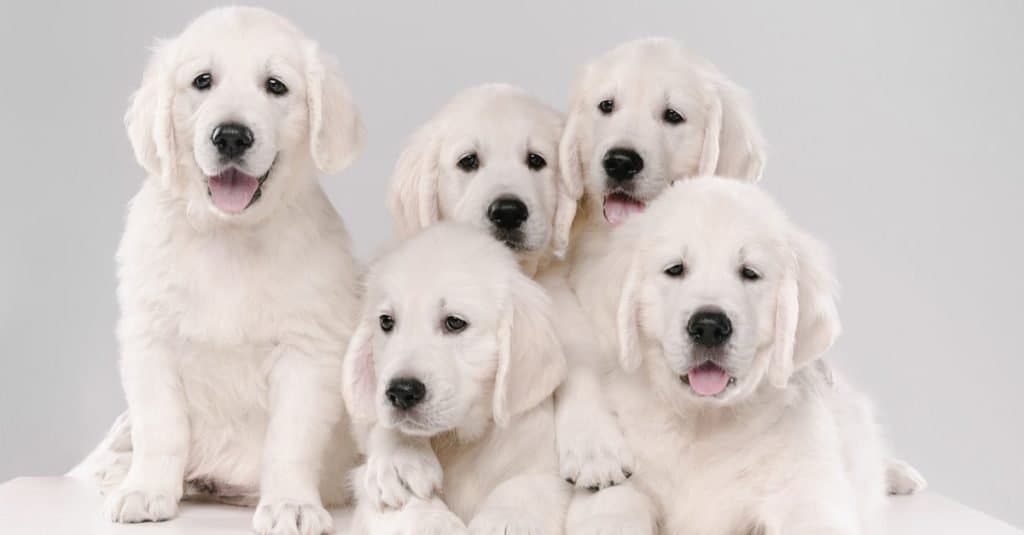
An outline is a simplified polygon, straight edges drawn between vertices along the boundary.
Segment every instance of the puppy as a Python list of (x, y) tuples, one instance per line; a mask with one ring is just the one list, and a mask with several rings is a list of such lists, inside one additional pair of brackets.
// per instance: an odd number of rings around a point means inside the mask
[(374, 504), (387, 499), (366, 494), (364, 466), (354, 475), (358, 503), (354, 523), (355, 533), (455, 533), (469, 529), (475, 533), (561, 533), (569, 490), (557, 476), (551, 394), (565, 374), (565, 363), (552, 322), (549, 298), (537, 284), (519, 271), (514, 253), (484, 232), (468, 226), (445, 222), (432, 226), (376, 261), (368, 274), (362, 318), (346, 353), (343, 384), (346, 403), (355, 421), (378, 424), (373, 433), (380, 435), (368, 444), (372, 458), (375, 447), (400, 448), (405, 441), (424, 442), (444, 469), (443, 502), (436, 496), (425, 499), (413, 497), (397, 510), (378, 510)]
[(633, 452), (639, 457), (631, 484), (576, 498), (569, 521), (578, 533), (606, 532), (609, 526), (651, 534), (657, 524), (662, 533), (811, 533), (852, 534), (873, 533), (885, 477), (880, 437), (868, 403), (820, 359), (840, 332), (834, 281), (823, 247), (791, 222), (763, 191), (742, 181), (709, 177), (674, 184), (642, 213), (617, 230), (606, 255), (574, 270), (570, 281), (585, 308), (591, 311), (606, 350), (617, 354), (621, 370), (609, 376), (607, 390)]
[(130, 205), (118, 255), (121, 369), (131, 425), (122, 418), (111, 433), (130, 433), (130, 441), (109, 436), (106, 445), (123, 453), (130, 447), (130, 468), (106, 498), (106, 514), (116, 522), (160, 521), (174, 517), (186, 483), (217, 498), (239, 503), (260, 502), (253, 521), (256, 532), (318, 534), (331, 530), (331, 518), (321, 504), (346, 502), (345, 482), (328, 477), (353, 467), (356, 454), (348, 433), (340, 389), (341, 360), (358, 311), (357, 272), (345, 227), (314, 177), (317, 170), (330, 173), (346, 168), (362, 147), (363, 129), (341, 76), (323, 54), (288, 21), (262, 8), (216, 8), (193, 21), (179, 37), (159, 43), (125, 118), (136, 157), (149, 175)]

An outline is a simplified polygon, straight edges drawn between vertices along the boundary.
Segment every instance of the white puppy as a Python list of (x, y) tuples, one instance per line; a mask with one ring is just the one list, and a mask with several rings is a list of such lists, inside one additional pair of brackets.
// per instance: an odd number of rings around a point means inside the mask
[(424, 442), (444, 470), (443, 500), (412, 498), (400, 509), (381, 511), (374, 506), (384, 498), (366, 495), (364, 467), (354, 474), (358, 503), (354, 532), (377, 534), (406, 533), (454, 533), (468, 528), (475, 533), (561, 533), (569, 490), (558, 477), (551, 395), (564, 376), (565, 364), (552, 322), (549, 299), (540, 286), (519, 271), (514, 253), (486, 233), (468, 226), (446, 222), (432, 226), (376, 261), (368, 274), (363, 314), (346, 356), (343, 383), (346, 403), (356, 422), (378, 423), (374, 433), (387, 436), (369, 443), (371, 457), (375, 447), (400, 448), (404, 441)]
[[(331, 518), (321, 505), (347, 500), (343, 474), (355, 462), (354, 448), (348, 436), (340, 392), (341, 359), (358, 313), (357, 274), (345, 228), (315, 178), (316, 171), (337, 172), (352, 162), (362, 143), (363, 129), (341, 77), (312, 42), (286, 20), (261, 8), (222, 8), (199, 16), (179, 37), (159, 43), (125, 119), (137, 160), (150, 174), (131, 203), (118, 255), (121, 368), (130, 419), (130, 469), (106, 500), (107, 516), (118, 522), (158, 521), (174, 517), (185, 481), (217, 498), (246, 503), (259, 497), (253, 525), (259, 533), (319, 533), (331, 530)], [(108, 440), (107, 444), (125, 450), (124, 440)], [(127, 433), (128, 425), (115, 425), (112, 433)]]
[(675, 184), (642, 213), (616, 231), (607, 254), (575, 269), (571, 281), (585, 308), (591, 311), (606, 351), (618, 354), (621, 370), (609, 377), (607, 390), (638, 463), (630, 484), (575, 499), (569, 522), (581, 534), (614, 527), (650, 533), (657, 524), (663, 533), (872, 534), (877, 508), (884, 496), (882, 447), (868, 403), (819, 360), (840, 332), (835, 299), (835, 285), (824, 248), (792, 223), (762, 190), (741, 181), (709, 177)]

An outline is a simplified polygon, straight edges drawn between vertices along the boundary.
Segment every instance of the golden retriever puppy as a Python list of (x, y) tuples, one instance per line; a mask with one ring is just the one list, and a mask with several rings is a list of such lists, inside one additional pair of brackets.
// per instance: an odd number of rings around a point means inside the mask
[(540, 286), (520, 271), (514, 253), (486, 232), (461, 224), (441, 222), (421, 232), (375, 262), (368, 275), (362, 316), (345, 358), (343, 383), (346, 403), (356, 423), (376, 424), (373, 433), (388, 434), (385, 442), (370, 440), (368, 454), (372, 459), (378, 447), (404, 448), (403, 442), (424, 443), (443, 470), (443, 489), (426, 499), (413, 496), (395, 509), (377, 509), (382, 497), (368, 495), (363, 466), (354, 476), (358, 501), (353, 530), (357, 533), (458, 533), (468, 529), (476, 533), (561, 533), (570, 489), (558, 478), (551, 394), (564, 377), (565, 364), (551, 317), (550, 301)]

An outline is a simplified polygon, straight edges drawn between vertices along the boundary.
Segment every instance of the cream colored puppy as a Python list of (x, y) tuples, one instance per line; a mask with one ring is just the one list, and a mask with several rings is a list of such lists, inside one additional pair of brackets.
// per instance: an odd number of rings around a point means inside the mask
[[(408, 240), (375, 262), (368, 275), (362, 317), (345, 357), (344, 380), (345, 401), (356, 422), (376, 426), (374, 433), (387, 434), (386, 447), (405, 447), (406, 441), (425, 445), (444, 471), (442, 497), (410, 498), (398, 509), (378, 510), (381, 497), (368, 495), (363, 467), (354, 475), (358, 502), (353, 532), (374, 534), (409, 533), (454, 533), (466, 530), (465, 523), (473, 533), (561, 533), (569, 488), (558, 478), (551, 395), (564, 376), (565, 364), (552, 322), (549, 299), (540, 286), (519, 271), (514, 253), (486, 233), (463, 224), (439, 223)], [(380, 442), (369, 442), (369, 456), (379, 455)]]
[(638, 461), (631, 483), (591, 495), (577, 495), (569, 521), (574, 533), (654, 533), (657, 525), (662, 533), (872, 534), (883, 493), (883, 448), (868, 402), (819, 359), (841, 331), (834, 297), (836, 287), (824, 248), (789, 220), (764, 192), (742, 181), (709, 177), (675, 184), (616, 232), (605, 254), (575, 268), (571, 282), (585, 308), (592, 312), (605, 351), (617, 354), (620, 370), (609, 376), (606, 388), (619, 422)]
[(242, 503), (260, 502), (253, 519), (256, 532), (318, 534), (331, 530), (331, 519), (321, 502), (342, 503), (348, 498), (342, 474), (354, 464), (355, 449), (350, 440), (340, 390), (341, 360), (357, 314), (357, 266), (351, 256), (348, 233), (315, 178), (317, 171), (336, 172), (348, 166), (361, 148), (363, 130), (341, 76), (321, 52), (288, 21), (264, 9), (232, 7), (209, 11), (156, 49), (125, 119), (137, 160), (150, 174), (130, 205), (118, 256), (121, 368), (130, 422), (123, 417), (111, 432), (127, 437), (108, 437), (105, 446), (125, 452), (114, 461), (131, 463), (122, 481), (118, 466), (99, 467), (99, 471), (116, 475), (106, 501), (106, 514), (116, 522), (160, 521), (174, 517), (186, 484), (219, 499)]

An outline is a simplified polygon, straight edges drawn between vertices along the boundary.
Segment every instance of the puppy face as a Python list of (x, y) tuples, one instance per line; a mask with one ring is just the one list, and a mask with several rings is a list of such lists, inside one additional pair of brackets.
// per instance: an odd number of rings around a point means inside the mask
[(440, 220), (453, 220), (480, 228), (523, 257), (535, 257), (549, 251), (554, 241), (566, 241), (567, 237), (556, 238), (556, 212), (563, 196), (558, 189), (558, 147), (562, 120), (560, 114), (515, 87), (492, 84), (469, 89), (460, 93), (414, 135), (398, 161), (392, 186), (391, 209), (400, 233), (408, 234)]
[(822, 248), (793, 226), (775, 204), (756, 187), (724, 179), (704, 178), (673, 186), (648, 211), (620, 230), (615, 239), (640, 244), (630, 264), (618, 310), (622, 366), (635, 369), (641, 358), (647, 358), (651, 376), (659, 391), (678, 403), (729, 404), (751, 395), (767, 376), (775, 386), (784, 386), (792, 372), (822, 354), (840, 331), (834, 301), (834, 285)]
[(674, 42), (663, 39), (647, 39), (624, 44), (586, 66), (575, 83), (570, 113), (561, 148), (564, 171), (569, 179), (578, 181), (585, 191), (585, 211), (602, 215), (601, 220), (614, 226), (642, 209), (675, 180), (713, 174), (751, 180), (759, 179), (764, 158), (762, 142), (745, 93), (726, 79), (709, 63), (691, 55)]
[(314, 166), (331, 173), (347, 166), (361, 147), (363, 129), (339, 74), (328, 67), (313, 43), (307, 40), (287, 20), (258, 8), (225, 8), (209, 12), (192, 23), (179, 37), (159, 45), (125, 119), (139, 162), (177, 197), (187, 201), (191, 212), (206, 211), (224, 220), (254, 221), (268, 214), (285, 198), (307, 187)]
[(513, 415), (533, 407), (550, 394), (560, 381), (566, 367), (551, 324), (547, 297), (535, 283), (520, 273), (513, 253), (489, 236), (469, 226), (443, 223), (424, 231), (381, 259), (371, 270), (363, 318), (346, 356), (345, 395), (354, 418), (369, 419), (411, 435), (430, 436), (453, 430), (473, 437), (492, 421), (506, 423)]

